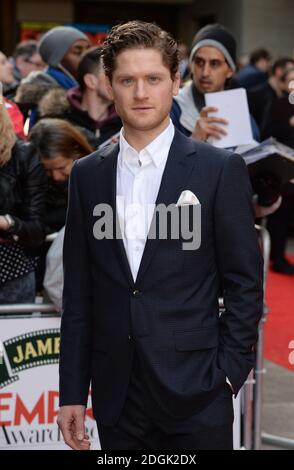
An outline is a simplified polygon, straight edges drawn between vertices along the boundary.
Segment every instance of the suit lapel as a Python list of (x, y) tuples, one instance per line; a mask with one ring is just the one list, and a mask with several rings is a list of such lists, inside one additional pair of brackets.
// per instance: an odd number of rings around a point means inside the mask
[[(192, 140), (190, 141), (184, 136), (179, 131), (175, 130), (175, 135), (168, 156), (156, 202), (156, 206), (159, 204), (163, 204), (166, 206), (176, 203), (182, 191), (186, 189), (187, 182), (195, 164), (196, 158), (191, 158), (191, 154), (195, 154), (195, 144)], [(151, 261), (160, 242), (160, 238), (152, 239), (148, 237), (146, 243), (139, 270), (136, 281), (137, 284), (141, 281)]]

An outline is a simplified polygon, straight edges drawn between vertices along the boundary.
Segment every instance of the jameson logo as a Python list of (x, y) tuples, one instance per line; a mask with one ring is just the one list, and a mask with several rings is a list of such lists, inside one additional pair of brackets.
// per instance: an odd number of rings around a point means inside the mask
[(59, 329), (46, 329), (24, 334), (10, 339), (3, 342), (3, 353), (4, 359), (0, 365), (0, 388), (5, 386), (19, 378), (14, 374), (29, 368), (58, 363), (59, 358), (60, 333)]

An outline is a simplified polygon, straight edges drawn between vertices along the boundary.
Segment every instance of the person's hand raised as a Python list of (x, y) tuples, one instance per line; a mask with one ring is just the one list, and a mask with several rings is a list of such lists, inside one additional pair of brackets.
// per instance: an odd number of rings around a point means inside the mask
[(214, 107), (209, 106), (202, 108), (194, 129), (191, 136), (192, 137), (198, 140), (206, 141), (210, 137), (214, 137), (218, 139), (227, 134), (223, 126), (227, 125), (228, 121), (222, 118), (214, 117), (208, 117), (209, 113), (218, 111), (218, 109)]

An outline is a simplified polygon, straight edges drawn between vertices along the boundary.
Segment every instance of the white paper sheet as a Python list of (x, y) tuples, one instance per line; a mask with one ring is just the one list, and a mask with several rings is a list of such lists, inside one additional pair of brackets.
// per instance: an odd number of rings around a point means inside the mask
[[(210, 113), (209, 116), (214, 116), (228, 120), (228, 124), (223, 126), (228, 134), (218, 139), (211, 137), (207, 140), (214, 146), (222, 148), (228, 148), (243, 145), (248, 145), (254, 143), (252, 132), (251, 123), (247, 99), (246, 91), (243, 87), (236, 89), (218, 92), (205, 94), (205, 98), (206, 106), (212, 106), (219, 109), (217, 112)], [(222, 126), (221, 124), (215, 124), (218, 126)]]

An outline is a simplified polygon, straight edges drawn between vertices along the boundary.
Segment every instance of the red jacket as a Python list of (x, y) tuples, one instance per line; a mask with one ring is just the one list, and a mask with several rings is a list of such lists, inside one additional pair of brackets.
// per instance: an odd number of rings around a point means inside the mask
[(10, 118), (13, 124), (15, 133), (22, 139), (26, 141), (26, 137), (24, 133), (24, 120), (23, 115), (17, 105), (13, 102), (5, 98), (4, 97), (5, 106), (10, 116)]

